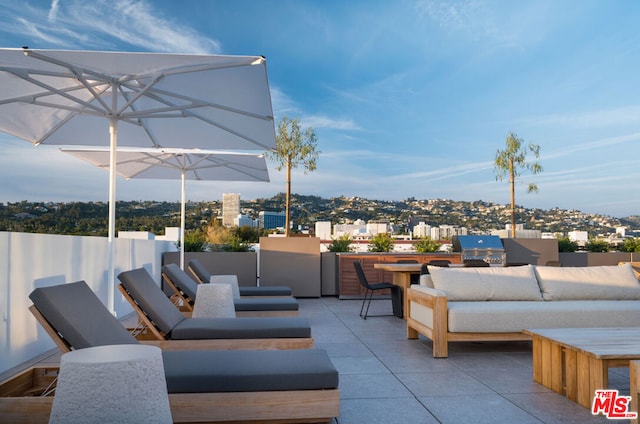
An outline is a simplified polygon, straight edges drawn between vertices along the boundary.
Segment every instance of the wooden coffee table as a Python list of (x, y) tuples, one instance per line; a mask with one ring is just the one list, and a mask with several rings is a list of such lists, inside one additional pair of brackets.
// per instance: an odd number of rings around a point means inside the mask
[(640, 359), (640, 326), (631, 328), (590, 328), (536, 329), (524, 330), (524, 333), (531, 335), (533, 343), (533, 377), (534, 381), (561, 394), (587, 408), (591, 408), (595, 389), (608, 389), (608, 367), (628, 367), (630, 360)]

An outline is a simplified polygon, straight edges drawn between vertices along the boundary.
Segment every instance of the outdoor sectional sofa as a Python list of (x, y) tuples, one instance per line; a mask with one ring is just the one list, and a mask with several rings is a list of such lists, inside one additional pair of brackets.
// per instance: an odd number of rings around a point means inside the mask
[(467, 341), (493, 341), (530, 340), (530, 336), (521, 332), (525, 329), (552, 328), (631, 327), (640, 325), (640, 284), (629, 263), (616, 266), (571, 267), (531, 266), (464, 268), (444, 268), (429, 266), (429, 277), (422, 279), (421, 285), (414, 285), (408, 290), (407, 337), (411, 339), (419, 338), (419, 333), (433, 341), (433, 357), (448, 357), (448, 342)]

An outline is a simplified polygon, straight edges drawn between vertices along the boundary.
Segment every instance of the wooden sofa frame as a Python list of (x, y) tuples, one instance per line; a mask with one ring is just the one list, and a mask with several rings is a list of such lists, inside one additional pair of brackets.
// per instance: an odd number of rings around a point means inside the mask
[[(420, 287), (426, 291), (419, 291), (408, 288), (407, 293), (408, 299), (407, 303), (408, 309), (406, 317), (407, 333), (407, 339), (417, 339), (420, 334), (432, 340), (433, 344), (433, 358), (448, 358), (448, 342), (498, 341), (516, 341), (531, 340), (531, 336), (521, 332), (480, 332), (476, 333), (466, 332), (448, 332), (448, 316), (447, 297), (441, 292), (430, 288)], [(411, 302), (422, 305), (431, 310), (431, 326), (427, 325), (416, 320), (411, 317)]]
[[(164, 273), (162, 273), (163, 280), (174, 292), (174, 296), (176, 296), (180, 303), (180, 308), (188, 317), (193, 312), (193, 308), (195, 301), (188, 296), (176, 286), (170, 278)], [(239, 317), (299, 317), (299, 310), (284, 310), (282, 311), (236, 311), (236, 316)]]
[[(184, 347), (177, 348), (177, 350), (192, 349), (217, 349), (238, 350), (249, 349), (253, 350), (276, 349), (308, 349), (314, 347), (314, 341), (312, 337), (306, 338), (275, 338), (253, 339), (235, 339), (181, 340), (173, 340), (167, 339), (166, 334), (160, 330), (153, 320), (148, 316), (126, 290), (122, 285), (118, 285), (118, 288), (124, 297), (137, 313), (140, 323), (144, 325), (147, 332), (145, 336), (136, 336), (139, 340), (144, 341), (150, 345), (149, 340), (156, 340), (161, 348), (166, 345), (179, 345)], [(202, 344), (202, 348), (193, 346)]]

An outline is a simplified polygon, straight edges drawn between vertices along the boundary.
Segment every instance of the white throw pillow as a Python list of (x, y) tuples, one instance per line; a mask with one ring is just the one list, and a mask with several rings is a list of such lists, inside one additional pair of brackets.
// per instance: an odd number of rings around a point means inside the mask
[(640, 299), (640, 283), (634, 274), (630, 263), (626, 265), (574, 267), (556, 267), (538, 266), (535, 271), (545, 300), (635, 300)]
[(513, 267), (478, 267), (460, 268), (428, 267), (434, 287), (447, 293), (448, 300), (455, 301), (519, 300), (543, 300), (540, 291), (532, 265)]

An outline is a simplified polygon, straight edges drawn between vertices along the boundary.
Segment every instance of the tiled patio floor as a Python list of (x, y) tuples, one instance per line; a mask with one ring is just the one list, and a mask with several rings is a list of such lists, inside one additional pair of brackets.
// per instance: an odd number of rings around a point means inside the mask
[[(359, 318), (360, 300), (339, 300), (331, 296), (319, 299), (299, 299), (301, 316), (310, 318), (316, 347), (326, 349), (340, 373), (341, 415), (333, 423), (352, 424), (444, 423), (448, 424), (519, 423), (572, 423), (579, 424), (606, 423), (627, 424), (627, 420), (609, 420), (604, 417), (591, 415), (590, 411), (537, 384), (532, 381), (531, 348), (529, 342), (491, 343), (455, 343), (450, 346), (450, 358), (433, 359), (430, 342), (425, 339), (407, 340), (404, 320), (391, 316), (372, 316), (365, 320)], [(617, 368), (610, 371), (610, 385), (626, 396), (629, 392), (629, 377), (627, 369)], [(391, 314), (390, 300), (377, 300), (372, 303), (370, 314)], [(59, 354), (55, 354), (41, 362), (54, 363), (59, 360)]]
[[(532, 381), (531, 348), (529, 342), (491, 343), (456, 343), (451, 345), (449, 358), (433, 359), (430, 342), (426, 339), (407, 340), (404, 320), (392, 316), (359, 318), (360, 300), (317, 299), (300, 299), (301, 314), (310, 318), (316, 346), (327, 350), (340, 374), (341, 416), (335, 421), (340, 424), (403, 423), (475, 423), (625, 423), (629, 421), (609, 420), (604, 417), (591, 415), (590, 411)], [(628, 396), (628, 369), (617, 368), (610, 371), (610, 385)], [(377, 300), (372, 303), (370, 312), (376, 314), (391, 313), (390, 300)]]

